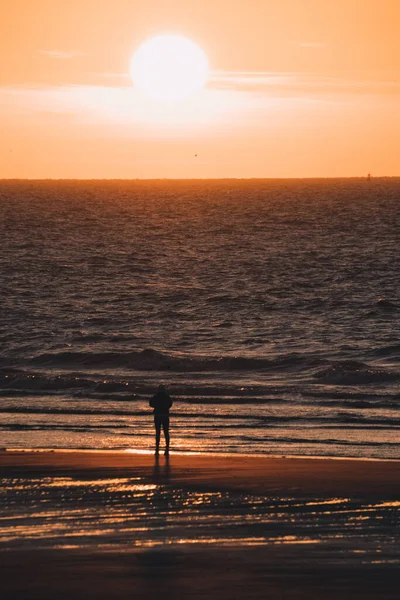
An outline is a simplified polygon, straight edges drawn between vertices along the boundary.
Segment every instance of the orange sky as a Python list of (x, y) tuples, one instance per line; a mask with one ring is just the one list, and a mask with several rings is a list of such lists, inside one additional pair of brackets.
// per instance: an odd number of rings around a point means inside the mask
[[(400, 0), (147, 0), (15, 0), (2, 6), (0, 26), (0, 178), (87, 177), (293, 177), (365, 175), (369, 170), (375, 175), (400, 175)], [(149, 36), (171, 32), (185, 35), (201, 46), (209, 58), (211, 77), (206, 89), (179, 106), (150, 105), (134, 89), (128, 74), (132, 52)]]

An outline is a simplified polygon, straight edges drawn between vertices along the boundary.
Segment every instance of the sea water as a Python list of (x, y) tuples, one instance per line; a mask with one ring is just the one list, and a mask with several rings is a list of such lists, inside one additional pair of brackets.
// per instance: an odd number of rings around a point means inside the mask
[(174, 401), (171, 417), (172, 450), (181, 451), (400, 458), (400, 178), (317, 180), (107, 181), (0, 181), (0, 446), (9, 447), (152, 449), (154, 432), (149, 399), (161, 382), (167, 386)]

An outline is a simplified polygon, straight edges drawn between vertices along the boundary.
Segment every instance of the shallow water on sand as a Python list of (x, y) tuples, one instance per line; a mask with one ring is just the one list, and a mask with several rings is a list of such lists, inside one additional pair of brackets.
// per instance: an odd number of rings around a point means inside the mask
[(362, 498), (328, 497), (315, 498), (298, 496), (276, 497), (239, 492), (195, 490), (168, 484), (169, 464), (162, 462), (155, 465), (151, 482), (140, 477), (82, 478), (71, 477), (19, 478), (3, 478), (0, 493), (0, 551), (47, 548), (104, 550), (155, 549), (162, 550), (208, 546), (223, 547), (286, 547), (297, 548), (301, 558), (302, 547), (307, 546), (307, 552), (317, 551), (319, 559), (326, 555), (331, 560), (345, 560), (365, 564), (399, 564), (400, 502), (386, 499), (368, 501)]

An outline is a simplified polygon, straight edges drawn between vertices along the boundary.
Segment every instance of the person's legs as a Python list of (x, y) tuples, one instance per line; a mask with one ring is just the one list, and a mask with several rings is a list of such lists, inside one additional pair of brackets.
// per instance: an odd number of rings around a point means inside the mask
[(154, 417), (154, 421), (156, 433), (156, 451), (158, 454), (160, 442), (161, 428), (161, 420), (159, 416), (155, 415)]
[(169, 431), (169, 416), (163, 416), (162, 421), (163, 430), (166, 444), (166, 451), (169, 451), (170, 438)]

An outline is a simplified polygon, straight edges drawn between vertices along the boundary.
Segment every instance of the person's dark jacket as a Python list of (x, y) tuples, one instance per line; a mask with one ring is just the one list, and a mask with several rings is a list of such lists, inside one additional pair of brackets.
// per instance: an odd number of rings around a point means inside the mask
[(164, 414), (162, 415), (167, 415), (172, 405), (172, 400), (167, 392), (159, 391), (152, 397), (149, 403), (154, 410), (154, 414), (159, 415)]

